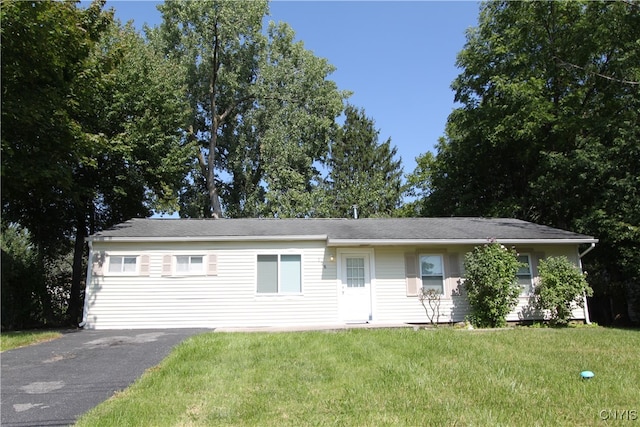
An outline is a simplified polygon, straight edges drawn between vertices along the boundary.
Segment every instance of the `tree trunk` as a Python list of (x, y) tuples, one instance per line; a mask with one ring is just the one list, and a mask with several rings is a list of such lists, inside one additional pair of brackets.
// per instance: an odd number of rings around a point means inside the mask
[(83, 212), (77, 219), (74, 253), (72, 279), (70, 294), (69, 304), (66, 316), (71, 325), (77, 326), (82, 314), (83, 300), (81, 296), (82, 286), (82, 279), (84, 274), (83, 261), (86, 246), (85, 239), (87, 236), (87, 230), (86, 217)]
[(222, 213), (218, 190), (215, 181), (215, 153), (217, 146), (217, 136), (218, 128), (223, 120), (217, 113), (216, 97), (217, 85), (217, 79), (220, 66), (219, 61), (219, 56), (220, 42), (218, 34), (218, 25), (216, 21), (214, 32), (214, 48), (213, 55), (211, 59), (212, 65), (212, 73), (210, 77), (209, 97), (211, 117), (210, 140), (209, 145), (207, 179), (207, 183), (213, 219), (217, 219), (222, 217)]
[[(55, 323), (57, 319), (54, 318), (52, 300), (45, 272), (47, 268), (46, 264), (47, 256), (39, 247), (38, 252), (38, 266), (42, 274), (38, 283), (36, 290), (38, 298), (42, 307), (42, 316), (45, 325), (51, 325)], [(35, 314), (37, 317), (37, 314), (32, 312), (32, 316)]]

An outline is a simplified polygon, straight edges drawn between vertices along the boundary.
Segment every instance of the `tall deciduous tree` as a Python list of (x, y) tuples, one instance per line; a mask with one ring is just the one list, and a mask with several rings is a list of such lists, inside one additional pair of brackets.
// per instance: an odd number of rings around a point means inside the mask
[[(86, 8), (76, 7), (74, 2), (7, 2), (2, 5), (2, 212), (4, 221), (17, 223), (27, 228), (38, 254), (39, 266), (73, 248), (74, 254), (67, 318), (74, 324), (80, 314), (84, 256), (86, 252), (85, 238), (88, 233), (138, 215), (149, 215), (152, 209), (170, 209), (176, 206), (177, 188), (186, 169), (187, 157), (182, 155), (180, 125), (184, 122), (183, 113), (189, 109), (182, 101), (180, 72), (129, 27), (123, 27), (112, 21), (112, 13), (103, 10), (104, 1), (96, 1)], [(44, 302), (43, 310), (52, 304)]]
[(391, 215), (400, 204), (402, 192), (402, 172), (401, 159), (397, 158), (397, 148), (391, 146), (391, 138), (382, 143), (378, 141), (379, 131), (375, 129), (374, 121), (367, 117), (364, 110), (348, 105), (345, 110), (345, 122), (338, 131), (331, 147), (330, 155), (326, 164), (328, 169), (327, 190), (328, 216), (341, 217), (351, 217), (353, 213), (353, 205), (357, 206), (358, 215), (364, 217)]
[(422, 213), (429, 215), (462, 215), (513, 216), (596, 235), (602, 241), (585, 262), (592, 273), (589, 277), (597, 291), (608, 292), (617, 287), (631, 289), (640, 287), (640, 269), (637, 257), (640, 241), (640, 145), (640, 51), (637, 38), (640, 31), (640, 6), (633, 2), (523, 2), (493, 1), (482, 5), (478, 27), (468, 31), (466, 47), (459, 53), (457, 65), (463, 70), (453, 84), (457, 101), (463, 105), (451, 113), (444, 138), (438, 145), (436, 158), (428, 159), (421, 171), (430, 179), (429, 197), (424, 201)]
[[(325, 78), (334, 70), (326, 61), (305, 50), (301, 42), (294, 42), (294, 32), (285, 24), (271, 24), (265, 36), (262, 31), (263, 18), (268, 12), (267, 1), (236, 2), (224, 1), (171, 1), (160, 6), (163, 17), (160, 33), (165, 42), (166, 54), (180, 61), (187, 70), (188, 95), (193, 115), (187, 127), (194, 145), (197, 170), (189, 179), (196, 189), (183, 192), (183, 214), (202, 213), (216, 218), (222, 216), (224, 207), (231, 216), (305, 216), (314, 204), (310, 197), (311, 183), (318, 172), (313, 166), (326, 149), (329, 133), (342, 107), (343, 94), (338, 91), (334, 83)], [(208, 207), (198, 210), (199, 198), (198, 187), (206, 186)]]
[(86, 251), (84, 240), (87, 234), (134, 217), (149, 217), (153, 211), (173, 211), (177, 209), (177, 193), (189, 166), (189, 154), (182, 144), (184, 134), (181, 127), (189, 110), (182, 95), (184, 91), (180, 67), (161, 56), (153, 38), (145, 40), (129, 25), (123, 26), (115, 22), (104, 33), (86, 62), (86, 67), (77, 84), (78, 102), (75, 114), (77, 122), (82, 128), (84, 140), (83, 160), (73, 170), (74, 182), (73, 193), (76, 224), (74, 268), (69, 309), (70, 318), (75, 319), (80, 315), (81, 301), (82, 259)]
[(83, 160), (84, 144), (82, 130), (74, 116), (78, 100), (75, 93), (78, 77), (85, 72), (84, 65), (93, 47), (111, 18), (101, 13), (101, 4), (95, 3), (85, 10), (77, 9), (73, 3), (46, 1), (38, 2), (4, 1), (1, 8), (2, 18), (1, 39), (2, 51), (2, 212), (5, 220), (19, 222), (28, 229), (43, 251), (53, 251), (65, 241), (72, 222), (72, 203), (69, 194), (74, 185), (74, 167)]
[[(33, 240), (37, 268), (43, 272), (45, 263), (70, 249), (70, 237), (75, 233), (75, 209), (80, 198), (74, 192), (77, 180), (77, 166), (88, 162), (85, 136), (75, 116), (78, 106), (77, 85), (80, 77), (85, 71), (85, 64), (94, 45), (111, 20), (110, 15), (102, 12), (102, 3), (94, 2), (86, 9), (79, 9), (71, 2), (43, 1), (38, 2), (5, 1), (2, 5), (2, 157), (2, 221), (18, 223), (28, 229), (27, 238)], [(30, 296), (36, 301), (41, 301), (40, 313), (31, 312), (32, 320), (52, 323), (50, 287), (41, 279)], [(20, 288), (28, 284), (20, 281), (3, 280), (3, 293), (20, 294)]]

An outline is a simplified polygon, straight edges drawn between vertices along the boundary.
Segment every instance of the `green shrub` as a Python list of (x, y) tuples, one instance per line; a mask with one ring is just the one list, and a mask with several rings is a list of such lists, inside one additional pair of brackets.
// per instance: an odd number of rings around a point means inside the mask
[(500, 327), (506, 325), (506, 316), (517, 304), (521, 289), (517, 282), (516, 274), (521, 263), (517, 259), (517, 253), (513, 249), (508, 249), (496, 242), (491, 242), (482, 246), (475, 247), (473, 251), (466, 254), (464, 264), (466, 273), (464, 284), (471, 307), (471, 320), (474, 325), (481, 327)]
[(535, 305), (537, 309), (549, 310), (551, 324), (567, 324), (571, 317), (573, 304), (584, 307), (583, 294), (590, 296), (594, 293), (587, 282), (584, 274), (565, 257), (560, 257), (550, 257), (545, 260), (541, 260), (538, 268), (540, 281), (535, 290)]

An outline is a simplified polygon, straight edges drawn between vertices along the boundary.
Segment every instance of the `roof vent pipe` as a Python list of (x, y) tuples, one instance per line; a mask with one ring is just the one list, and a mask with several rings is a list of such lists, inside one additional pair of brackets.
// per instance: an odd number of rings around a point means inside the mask
[(352, 205), (353, 213), (353, 217), (354, 219), (358, 219), (358, 209), (357, 211), (358, 205)]

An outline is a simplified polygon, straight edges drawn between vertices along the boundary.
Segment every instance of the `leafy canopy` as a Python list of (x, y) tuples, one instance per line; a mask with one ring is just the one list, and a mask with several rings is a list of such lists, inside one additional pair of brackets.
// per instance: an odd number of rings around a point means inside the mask
[(423, 156), (410, 179), (418, 196), (413, 209), (419, 215), (499, 216), (515, 217), (595, 236), (601, 241), (583, 262), (592, 274), (588, 278), (599, 294), (619, 294), (626, 289), (640, 294), (640, 265), (637, 261), (640, 237), (640, 129), (638, 118), (640, 107), (640, 50), (637, 43), (640, 30), (640, 6), (635, 2), (574, 1), (570, 2), (488, 1), (481, 6), (478, 26), (468, 31), (466, 44), (456, 60), (461, 72), (454, 82), (455, 100), (462, 105), (449, 115), (444, 137), (438, 142), (436, 156)]
[(342, 109), (342, 101), (345, 96), (327, 76), (335, 69), (325, 60), (316, 57), (299, 42), (294, 42), (294, 31), (286, 23), (270, 24), (265, 35), (262, 31), (262, 22), (269, 9), (266, 1), (237, 2), (223, 1), (171, 1), (158, 6), (164, 19), (158, 33), (162, 40), (165, 54), (179, 61), (185, 71), (186, 94), (193, 112), (186, 125), (193, 148), (192, 171), (181, 196), (182, 215), (222, 217), (224, 208), (230, 216), (269, 216), (288, 217), (309, 215), (315, 207), (313, 183), (320, 176), (315, 164), (326, 152), (329, 136), (335, 126), (334, 120)]
[[(188, 164), (182, 147), (184, 114), (190, 108), (183, 102), (181, 73), (174, 63), (152, 46), (154, 40), (144, 39), (130, 27), (114, 22), (112, 11), (103, 10), (105, 1), (95, 1), (84, 9), (71, 2), (41, 1), (35, 2), (7, 1), (2, 3), (2, 215), (5, 222), (18, 224), (28, 230), (28, 238), (38, 255), (36, 259), (39, 270), (45, 271), (45, 264), (51, 264), (32, 298), (42, 301), (39, 311), (51, 311), (56, 298), (66, 299), (68, 320), (73, 324), (80, 315), (86, 247), (84, 240), (88, 234), (135, 216), (149, 216), (153, 210), (172, 210), (176, 208), (177, 190)], [(19, 296), (27, 285), (17, 280), (3, 283), (3, 292)], [(73, 256), (71, 282), (58, 267), (71, 252)], [(50, 321), (53, 316), (45, 315), (45, 320)], [(37, 312), (32, 318), (43, 318)]]

